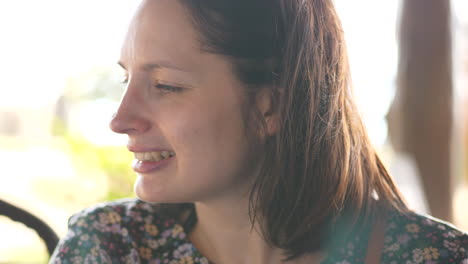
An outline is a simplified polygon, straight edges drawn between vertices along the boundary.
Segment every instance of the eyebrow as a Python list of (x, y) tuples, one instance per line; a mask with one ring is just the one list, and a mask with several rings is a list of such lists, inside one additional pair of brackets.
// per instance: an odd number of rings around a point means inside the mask
[[(150, 71), (156, 69), (166, 68), (181, 71), (186, 72), (188, 71), (174, 65), (167, 61), (154, 61), (156, 62), (146, 63), (141, 66), (142, 69), (146, 71)], [(127, 69), (122, 61), (118, 61), (117, 64), (121, 66), (123, 69), (127, 70)]]

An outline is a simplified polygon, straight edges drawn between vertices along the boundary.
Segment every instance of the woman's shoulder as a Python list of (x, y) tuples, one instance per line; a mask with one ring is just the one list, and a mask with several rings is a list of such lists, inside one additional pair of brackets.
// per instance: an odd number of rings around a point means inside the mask
[(101, 203), (83, 210), (69, 218), (69, 229), (67, 235), (61, 240), (52, 257), (55, 263), (71, 263), (75, 261), (94, 261), (108, 263), (112, 262), (127, 263), (136, 263), (143, 261), (168, 259), (173, 260), (193, 255), (194, 249), (187, 239), (182, 224), (170, 214), (165, 214), (162, 206), (145, 202), (138, 199), (123, 199), (110, 202)]
[(100, 203), (84, 209), (70, 217), (69, 221), (69, 225), (73, 225), (80, 221), (93, 222), (93, 223), (98, 222), (98, 224), (94, 224), (95, 227), (102, 227), (117, 224), (126, 224), (130, 223), (134, 224), (141, 223), (146, 223), (150, 222), (165, 225), (175, 222), (176, 219), (160, 212), (160, 205), (150, 203), (134, 198), (125, 198), (127, 199), (122, 199)]
[[(92, 229), (94, 233), (118, 233), (124, 236), (130, 236), (132, 241), (137, 244), (145, 238), (158, 239), (165, 237), (167, 233), (179, 233), (178, 230), (182, 231), (182, 225), (174, 214), (167, 211), (163, 204), (155, 204), (146, 202), (136, 198), (129, 198), (100, 203), (85, 209), (73, 215), (68, 222), (69, 227), (75, 227)], [(184, 234), (177, 238), (185, 239)]]
[(159, 209), (159, 205), (148, 203), (138, 199), (129, 198), (106, 202), (97, 204), (87, 208), (71, 216), (68, 221), (69, 228), (77, 229), (83, 232), (88, 231), (102, 235), (109, 233), (119, 233), (123, 235), (133, 232), (132, 236), (142, 236), (146, 233), (156, 237), (163, 231), (167, 229), (173, 229), (177, 224), (176, 219), (168, 215), (161, 213)]
[(406, 213), (392, 212), (388, 220), (383, 249), (382, 262), (387, 263), (419, 263), (463, 263), (468, 262), (468, 234), (458, 229), (454, 226), (441, 220), (425, 215), (412, 212)]

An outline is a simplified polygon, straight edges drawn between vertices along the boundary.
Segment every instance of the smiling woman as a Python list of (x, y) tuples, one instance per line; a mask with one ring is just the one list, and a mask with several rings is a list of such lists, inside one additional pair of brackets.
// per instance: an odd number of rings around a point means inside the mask
[(128, 136), (128, 150), (135, 154), (133, 168), (137, 175), (135, 191), (139, 199), (109, 202), (85, 210), (73, 216), (69, 222), (70, 232), (61, 240), (50, 263), (94, 262), (101, 263), (319, 263), (420, 263), (424, 260), (458, 264), (467, 259), (468, 236), (448, 225), (410, 211), (369, 141), (352, 100), (346, 52), (341, 27), (331, 0), (238, 0), (144, 0), (136, 12), (123, 45), (119, 64), (126, 70), (126, 89), (119, 107), (110, 124), (112, 131)]
[[(138, 176), (135, 189), (138, 196), (146, 201), (165, 202), (190, 201), (212, 199), (213, 190), (222, 193), (238, 192), (245, 187), (245, 183), (237, 176), (246, 175), (244, 166), (253, 158), (246, 155), (248, 146), (243, 130), (241, 83), (232, 73), (231, 66), (227, 60), (213, 54), (200, 51), (197, 41), (197, 33), (178, 2), (162, 3), (148, 1), (138, 10), (123, 47), (120, 62), (127, 70), (128, 80), (127, 89), (120, 106), (111, 124), (112, 131), (129, 135), (128, 149), (136, 153), (156, 154), (162, 151), (169, 151), (176, 153), (174, 157), (160, 161), (138, 160), (133, 164)], [(167, 61), (163, 65), (154, 61)]]

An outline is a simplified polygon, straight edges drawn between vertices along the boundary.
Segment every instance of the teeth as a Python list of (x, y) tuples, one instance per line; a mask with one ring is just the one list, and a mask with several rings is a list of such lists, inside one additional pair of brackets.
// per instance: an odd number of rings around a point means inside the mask
[(156, 161), (161, 161), (159, 160), (163, 159), (160, 153), (158, 152), (151, 152), (150, 154), (153, 160)]
[(163, 151), (159, 152), (135, 152), (134, 154), (135, 158), (141, 161), (159, 161), (171, 157), (175, 156), (175, 153), (171, 151)]
[(144, 153), (144, 160), (151, 160), (152, 159), (152, 155), (151, 152), (146, 152), (148, 153)]
[(163, 151), (160, 153), (162, 158), (165, 159), (169, 157), (169, 152), (167, 151)]

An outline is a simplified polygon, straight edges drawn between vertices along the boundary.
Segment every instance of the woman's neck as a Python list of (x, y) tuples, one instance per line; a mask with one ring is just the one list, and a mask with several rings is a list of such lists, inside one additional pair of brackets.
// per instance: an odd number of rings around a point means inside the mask
[(287, 262), (281, 261), (285, 258), (283, 250), (269, 245), (265, 241), (260, 233), (258, 224), (252, 226), (248, 212), (248, 200), (245, 200), (241, 203), (237, 202), (231, 203), (195, 203), (195, 208), (197, 216), (197, 222), (189, 236), (190, 239), (200, 253), (215, 263), (229, 264), (234, 263), (248, 264), (252, 263), (259, 264), (273, 264), (286, 263), (290, 264), (303, 263), (319, 263), (323, 256), (319, 253), (302, 257), (293, 261)]

